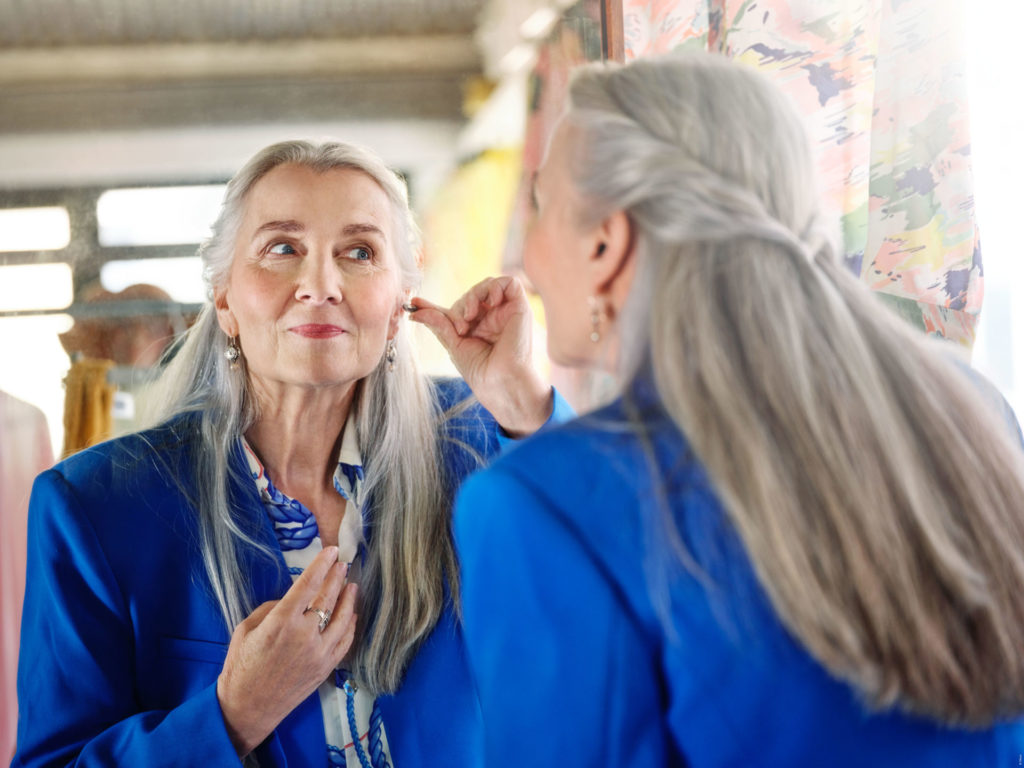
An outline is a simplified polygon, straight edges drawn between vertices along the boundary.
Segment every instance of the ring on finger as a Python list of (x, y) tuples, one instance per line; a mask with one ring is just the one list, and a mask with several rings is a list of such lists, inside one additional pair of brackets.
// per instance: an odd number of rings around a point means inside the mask
[(311, 606), (308, 606), (303, 612), (303, 614), (310, 612), (316, 613), (319, 617), (318, 628), (321, 633), (326, 629), (330, 621), (332, 613), (332, 610), (325, 610)]

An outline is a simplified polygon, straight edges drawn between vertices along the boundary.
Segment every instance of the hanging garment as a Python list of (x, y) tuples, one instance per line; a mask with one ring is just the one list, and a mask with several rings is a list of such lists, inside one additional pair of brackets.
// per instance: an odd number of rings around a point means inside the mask
[(53, 465), (53, 454), (46, 419), (39, 409), (0, 390), (0, 765), (7, 765), (14, 754), (17, 718), (16, 678), (21, 614), (25, 583), (27, 518), (28, 502), (32, 483), (36, 475)]
[(116, 387), (108, 382), (107, 374), (114, 364), (111, 360), (84, 358), (73, 363), (65, 379), (65, 397), (64, 420), (65, 434), (63, 456), (67, 456), (111, 437), (113, 426), (113, 401)]

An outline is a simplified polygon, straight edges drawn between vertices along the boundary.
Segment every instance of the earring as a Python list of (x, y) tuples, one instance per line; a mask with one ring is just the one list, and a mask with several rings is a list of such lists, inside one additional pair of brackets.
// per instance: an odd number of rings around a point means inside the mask
[(397, 357), (397, 351), (394, 339), (389, 339), (387, 345), (385, 355), (385, 359), (388, 365), (388, 371), (394, 371)]
[(594, 343), (598, 343), (601, 339), (600, 330), (601, 318), (603, 314), (600, 301), (596, 296), (587, 297), (590, 310), (590, 317), (591, 327), (590, 340)]
[(233, 370), (237, 369), (240, 356), (240, 350), (237, 343), (237, 336), (231, 336), (228, 340), (227, 347), (224, 353), (224, 358), (228, 361), (230, 369)]

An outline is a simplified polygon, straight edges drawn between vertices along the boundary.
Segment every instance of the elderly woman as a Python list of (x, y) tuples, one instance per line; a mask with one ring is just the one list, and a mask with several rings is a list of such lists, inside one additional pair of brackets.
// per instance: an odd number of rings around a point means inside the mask
[[(476, 764), (482, 737), (477, 703), (467, 675), (458, 618), (458, 573), (450, 530), (451, 496), (464, 475), (498, 450), (505, 438), (531, 432), (566, 408), (529, 367), (529, 314), (521, 286), (507, 279), (483, 283), (450, 311), (408, 300), (418, 275), (404, 185), (374, 155), (348, 145), (290, 142), (258, 152), (229, 185), (221, 215), (201, 253), (212, 297), (166, 373), (166, 420), (155, 428), (78, 453), (38, 478), (31, 499), (28, 572), (19, 678), (20, 721), (15, 766), (85, 765), (165, 766), (229, 765), (250, 754), (260, 766), (406, 766)], [(452, 351), (480, 403), (474, 405), (462, 380), (431, 381), (416, 372), (402, 307), (457, 321), (460, 333)]]
[(642, 60), (627, 66), (585, 69), (571, 82), (570, 102), (535, 184), (537, 211), (525, 244), (525, 268), (545, 304), (551, 354), (566, 365), (612, 367), (622, 377), (621, 397), (604, 409), (530, 439), (462, 486), (455, 513), (467, 646), (486, 725), (487, 765), (780, 766), (987, 766), (1017, 764), (1024, 749), (1024, 457), (1014, 431), (946, 351), (888, 314), (840, 264), (816, 226), (819, 200), (800, 120), (776, 90), (752, 70), (713, 55)]

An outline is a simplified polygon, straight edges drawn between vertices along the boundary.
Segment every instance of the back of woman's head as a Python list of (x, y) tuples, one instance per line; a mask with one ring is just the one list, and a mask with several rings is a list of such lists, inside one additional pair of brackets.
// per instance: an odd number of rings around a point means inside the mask
[(782, 92), (770, 86), (759, 73), (710, 54), (642, 60), (625, 67), (584, 69), (572, 80), (569, 122), (583, 133), (574, 173), (579, 189), (588, 200), (588, 216), (601, 217), (611, 209), (626, 209), (646, 241), (673, 243), (733, 241), (747, 236), (775, 241), (800, 250), (802, 237), (816, 235), (818, 199), (812, 161), (802, 123)]
[(1024, 453), (953, 357), (895, 317), (838, 263), (820, 212), (811, 156), (798, 114), (763, 75), (714, 55), (686, 55), (582, 69), (571, 82), (568, 120), (578, 138), (570, 169), (581, 200), (581, 216), (595, 221), (618, 209), (626, 211), (636, 231), (637, 273), (620, 324), (624, 377), (640, 376), (649, 360), (660, 398), (703, 464), (772, 604), (790, 631), (834, 674), (849, 681), (875, 707), (899, 706), (943, 721), (979, 725), (1024, 708), (1024, 514)]

